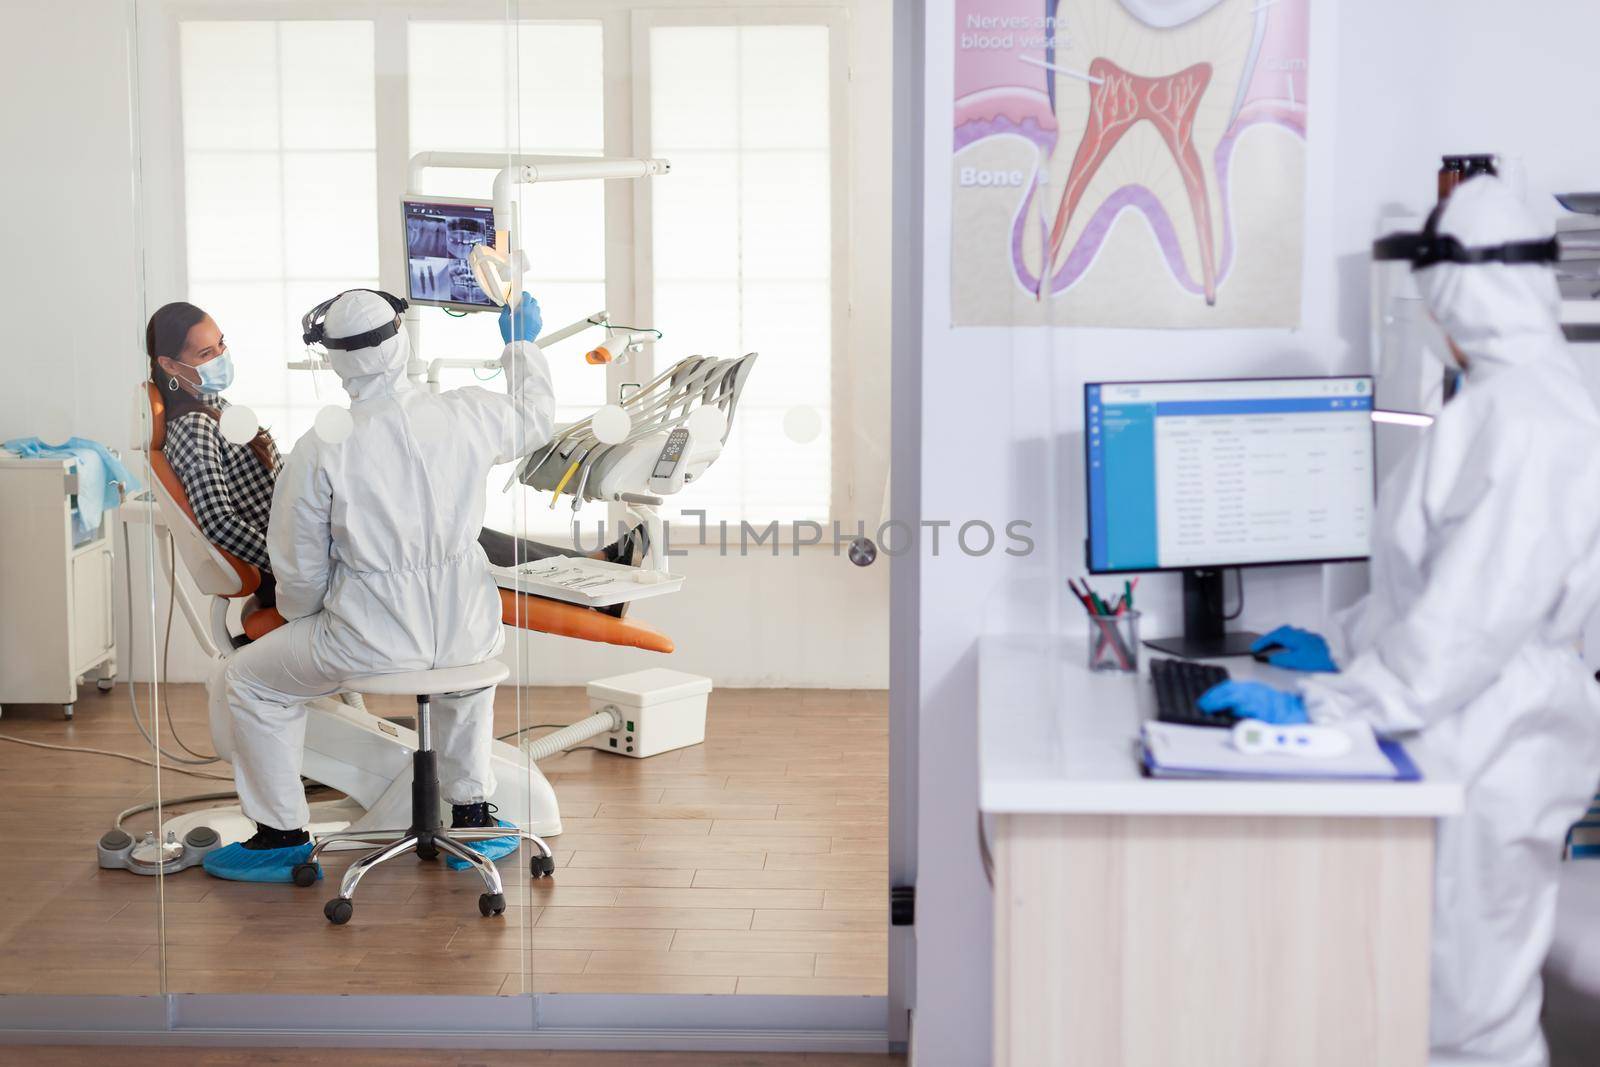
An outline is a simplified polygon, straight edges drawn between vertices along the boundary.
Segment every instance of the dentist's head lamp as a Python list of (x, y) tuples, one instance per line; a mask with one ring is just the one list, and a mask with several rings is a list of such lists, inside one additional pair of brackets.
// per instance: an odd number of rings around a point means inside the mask
[(1468, 247), (1453, 236), (1438, 234), (1437, 227), (1443, 205), (1439, 205), (1429, 216), (1422, 232), (1390, 234), (1374, 241), (1372, 251), (1374, 260), (1410, 262), (1414, 271), (1444, 263), (1469, 265), (1494, 263), (1510, 265), (1555, 263), (1560, 259), (1560, 245), (1555, 237), (1537, 241), (1516, 241), (1497, 245)]

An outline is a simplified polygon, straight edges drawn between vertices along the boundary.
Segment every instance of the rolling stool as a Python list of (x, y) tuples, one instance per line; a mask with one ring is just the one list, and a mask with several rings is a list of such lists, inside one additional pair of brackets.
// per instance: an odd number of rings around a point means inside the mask
[(513, 827), (445, 828), (442, 821), (436, 758), (431, 739), (430, 704), (434, 696), (466, 694), (494, 686), (508, 677), (509, 669), (499, 661), (491, 660), (461, 667), (381, 674), (349, 679), (346, 684), (350, 690), (367, 694), (416, 695), (418, 747), (413, 756), (412, 826), (405, 830), (344, 831), (319, 835), (309, 860), (294, 867), (294, 883), (303, 887), (316, 883), (318, 855), (329, 845), (340, 842), (372, 843), (383, 846), (355, 860), (344, 874), (338, 896), (328, 901), (323, 913), (335, 925), (347, 923), (353, 915), (353, 895), (361, 879), (376, 866), (414, 850), (421, 860), (435, 860), (442, 850), (472, 865), (488, 890), (479, 897), (479, 911), (485, 916), (502, 914), (506, 906), (500, 875), (494, 862), (468, 847), (466, 842), (516, 836), (536, 844), (539, 854), (531, 861), (534, 878), (553, 873), (554, 863), (549, 846), (539, 837)]

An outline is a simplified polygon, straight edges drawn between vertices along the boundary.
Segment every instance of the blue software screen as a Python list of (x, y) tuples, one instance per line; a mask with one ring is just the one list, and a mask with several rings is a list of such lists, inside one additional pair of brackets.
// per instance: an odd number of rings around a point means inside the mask
[(1368, 552), (1374, 486), (1371, 381), (1368, 377), (1128, 383), (1091, 383), (1085, 386), (1085, 404), (1090, 570), (1102, 572), (1364, 557)]

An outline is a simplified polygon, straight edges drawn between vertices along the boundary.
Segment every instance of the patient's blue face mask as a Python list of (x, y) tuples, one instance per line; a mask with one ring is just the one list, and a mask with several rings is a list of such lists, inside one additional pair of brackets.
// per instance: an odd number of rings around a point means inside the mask
[(205, 363), (192, 367), (198, 377), (198, 390), (204, 393), (216, 394), (226, 390), (233, 382), (234, 372), (230, 351), (226, 350)]

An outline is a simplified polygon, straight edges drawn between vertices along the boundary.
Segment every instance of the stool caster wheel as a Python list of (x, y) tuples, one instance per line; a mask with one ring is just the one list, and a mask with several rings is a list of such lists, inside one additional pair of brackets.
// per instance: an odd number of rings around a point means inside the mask
[(329, 900), (324, 907), (324, 913), (329, 922), (335, 925), (342, 925), (348, 923), (353, 914), (353, 902), (343, 897)]
[(439, 852), (436, 848), (429, 846), (424, 846), (419, 843), (416, 847), (415, 850), (419, 862), (424, 862), (437, 860), (439, 856)]
[(531, 874), (534, 879), (553, 876), (555, 869), (555, 862), (552, 856), (546, 856), (536, 852), (531, 861)]
[(303, 888), (312, 886), (317, 880), (320, 872), (317, 864), (307, 862), (296, 865), (292, 871), (292, 879), (295, 885)]
[(505, 910), (506, 904), (504, 895), (500, 893), (492, 894), (485, 893), (480, 895), (479, 902), (480, 913), (485, 917), (502, 914)]

